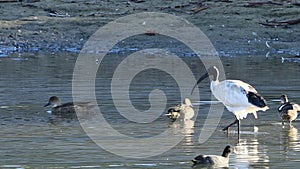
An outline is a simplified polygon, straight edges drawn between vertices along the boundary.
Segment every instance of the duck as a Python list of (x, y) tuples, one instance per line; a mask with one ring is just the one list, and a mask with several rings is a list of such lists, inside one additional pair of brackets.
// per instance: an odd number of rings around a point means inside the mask
[(234, 152), (234, 148), (230, 145), (227, 145), (224, 149), (222, 154), (220, 155), (204, 155), (202, 154), (195, 157), (192, 161), (194, 166), (196, 165), (203, 164), (216, 166), (220, 167), (224, 167), (228, 166), (229, 162), (229, 156)]
[(282, 121), (282, 125), (284, 125), (284, 122), (287, 121), (288, 121), (291, 126), (292, 122), (293, 121), (297, 118), (298, 114), (298, 111), (300, 111), (300, 106), (298, 104), (291, 102), (289, 102), (288, 97), (287, 95), (283, 94), (282, 96), (281, 94), (280, 100), (281, 104), (278, 108), (279, 115)]
[(193, 107), (193, 106), (190, 99), (189, 98), (185, 98), (183, 101), (183, 103), (178, 105), (174, 106), (168, 108), (168, 113), (166, 114), (165, 115), (173, 121), (177, 121), (175, 120), (179, 118), (179, 117), (183, 116), (183, 119), (186, 120), (190, 120), (194, 117), (195, 113)]
[(56, 96), (51, 96), (48, 101), (44, 106), (45, 107), (52, 106), (51, 114), (58, 115), (65, 115), (76, 114), (76, 111), (87, 111), (93, 107), (95, 107), (88, 102), (78, 102), (76, 103), (70, 102), (62, 104), (61, 105), (61, 100)]
[(257, 111), (265, 111), (269, 109), (266, 101), (256, 90), (256, 89), (249, 84), (244, 82), (240, 80), (229, 80), (219, 81), (219, 69), (215, 66), (211, 66), (213, 67), (208, 68), (206, 73), (200, 77), (194, 86), (191, 93), (192, 94), (196, 86), (203, 80), (211, 75), (212, 76), (212, 80), (210, 84), (210, 89), (212, 93), (216, 99), (223, 103), (227, 110), (231, 112), (235, 115), (236, 119), (234, 122), (223, 128), (223, 131), (228, 131), (232, 125), (237, 124), (238, 128), (238, 136), (240, 133), (240, 120), (246, 118), (248, 113), (252, 113), (256, 119), (257, 117)]
[(181, 107), (180, 105), (176, 105), (176, 106), (169, 107), (168, 110), (167, 114), (164, 114), (170, 119), (172, 120), (170, 121), (176, 121), (180, 116), (180, 107)]

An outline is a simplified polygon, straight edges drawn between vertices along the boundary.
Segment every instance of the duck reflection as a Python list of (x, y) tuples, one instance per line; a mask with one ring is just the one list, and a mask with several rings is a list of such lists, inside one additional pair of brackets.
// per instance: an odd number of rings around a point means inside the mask
[(227, 167), (222, 167), (210, 165), (195, 165), (191, 167), (193, 168), (191, 169), (229, 169), (229, 167), (225, 166)]
[(299, 151), (300, 151), (300, 146), (298, 140), (299, 140), (298, 129), (296, 128), (292, 125), (288, 125), (283, 127), (282, 128), (280, 139), (280, 145), (282, 145), (282, 147), (281, 149), (286, 153), (290, 151), (288, 150)]
[(184, 122), (183, 129), (184, 127), (184, 132), (182, 132), (186, 135), (184, 136), (192, 135), (194, 132), (194, 120), (185, 120)]
[(183, 135), (184, 137), (184, 139), (182, 143), (185, 148), (185, 152), (192, 152), (192, 148), (194, 145), (193, 141), (194, 131), (194, 125), (195, 121), (193, 120), (182, 120), (184, 121), (177, 120), (177, 121), (169, 123), (169, 127), (174, 135)]
[[(246, 139), (240, 139), (236, 146), (235, 147), (235, 157), (234, 161), (235, 167), (240, 168), (251, 168), (257, 166), (255, 165), (259, 163), (260, 167), (265, 168), (269, 168), (268, 163), (269, 163), (269, 158), (267, 154), (267, 150), (264, 146), (260, 146), (258, 140), (255, 138), (251, 138), (253, 139), (249, 139), (249, 141)], [(268, 165), (265, 166), (260, 166), (265, 163), (266, 164)]]
[(186, 145), (191, 145), (192, 147), (193, 143), (192, 138), (193, 138), (194, 132), (194, 122), (195, 124), (194, 120), (185, 120), (184, 122), (183, 129), (183, 133), (185, 136), (185, 140), (184, 140)]
[(185, 137), (191, 137), (194, 133), (194, 122), (195, 124), (194, 120), (188, 119), (190, 120), (187, 120), (172, 122), (169, 123), (169, 126), (172, 130), (174, 135), (175, 134), (184, 134)]

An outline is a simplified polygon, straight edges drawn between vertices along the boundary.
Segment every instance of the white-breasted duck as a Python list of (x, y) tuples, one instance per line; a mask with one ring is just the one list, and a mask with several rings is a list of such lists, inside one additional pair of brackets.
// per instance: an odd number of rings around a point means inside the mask
[(298, 104), (291, 102), (289, 102), (287, 95), (281, 95), (280, 99), (281, 103), (281, 104), (278, 108), (279, 115), (282, 121), (282, 124), (287, 121), (291, 124), (297, 117), (298, 115), (298, 111), (300, 111), (300, 106)]
[(196, 165), (202, 164), (218, 166), (219, 167), (224, 167), (228, 166), (229, 162), (229, 157), (232, 152), (233, 154), (234, 148), (232, 146), (228, 145), (227, 145), (223, 151), (224, 152), (220, 155), (199, 155), (192, 160), (193, 164)]
[(165, 115), (171, 119), (173, 121), (174, 121), (180, 117), (181, 117), (185, 120), (189, 120), (193, 118), (195, 113), (193, 107), (193, 106), (190, 99), (189, 98), (185, 98), (182, 104), (181, 104), (174, 106), (173, 106), (168, 109), (168, 113), (166, 114)]

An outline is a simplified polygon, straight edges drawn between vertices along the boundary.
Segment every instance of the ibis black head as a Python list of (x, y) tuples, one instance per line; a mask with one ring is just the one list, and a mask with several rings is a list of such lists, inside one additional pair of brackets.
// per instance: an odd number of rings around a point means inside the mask
[(196, 86), (202, 81), (211, 75), (213, 76), (213, 79), (211, 80), (215, 81), (218, 80), (219, 72), (218, 68), (215, 66), (211, 66), (213, 67), (208, 68), (206, 73), (201, 76), (198, 80), (196, 84), (194, 86), (191, 92), (191, 94), (192, 94)]

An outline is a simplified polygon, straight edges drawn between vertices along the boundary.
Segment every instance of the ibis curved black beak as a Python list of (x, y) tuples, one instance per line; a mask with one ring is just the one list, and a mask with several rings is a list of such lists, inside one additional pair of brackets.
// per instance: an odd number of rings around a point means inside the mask
[(209, 73), (208, 72), (206, 73), (200, 77), (196, 84), (194, 86), (191, 92), (191, 96), (192, 95), (194, 90), (196, 87), (200, 82), (208, 77), (209, 77)]

